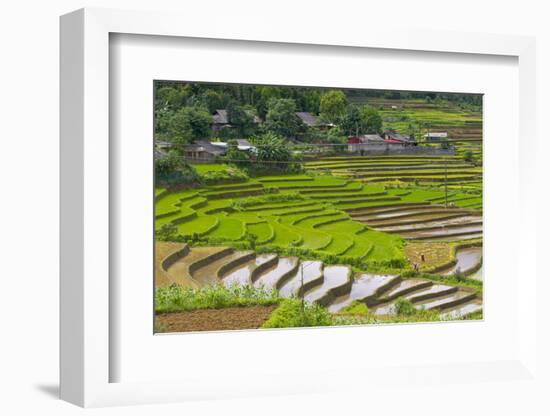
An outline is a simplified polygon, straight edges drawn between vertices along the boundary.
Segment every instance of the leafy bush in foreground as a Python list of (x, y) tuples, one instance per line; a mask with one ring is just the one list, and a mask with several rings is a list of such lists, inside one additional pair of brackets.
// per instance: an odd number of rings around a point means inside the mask
[(414, 304), (408, 300), (403, 298), (398, 298), (393, 306), (395, 315), (375, 315), (368, 309), (364, 303), (355, 301), (333, 317), (333, 325), (359, 325), (389, 323), (405, 323), (438, 321), (442, 320), (437, 310), (428, 310), (416, 308)]
[(262, 326), (262, 328), (280, 328), (301, 327), (328, 326), (332, 324), (332, 317), (328, 310), (317, 304), (305, 303), (303, 309), (301, 301), (297, 299), (284, 299), (276, 310), (272, 313), (270, 317)]
[(157, 288), (155, 292), (155, 309), (157, 313), (185, 311), (200, 309), (216, 309), (230, 307), (235, 307), (259, 305), (272, 305), (278, 303), (279, 299), (276, 290), (269, 291), (262, 288), (255, 288), (249, 285), (234, 285), (227, 287), (221, 284), (203, 287), (198, 289), (183, 287), (175, 285), (162, 288)]

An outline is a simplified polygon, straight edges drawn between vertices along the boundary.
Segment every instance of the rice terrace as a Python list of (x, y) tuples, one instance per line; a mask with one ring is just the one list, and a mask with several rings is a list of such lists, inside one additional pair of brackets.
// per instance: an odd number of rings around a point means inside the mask
[(483, 229), (482, 164), (482, 95), (471, 94), (341, 89), (155, 81), (155, 332), (174, 332), (470, 320), (483, 319), (482, 245)]

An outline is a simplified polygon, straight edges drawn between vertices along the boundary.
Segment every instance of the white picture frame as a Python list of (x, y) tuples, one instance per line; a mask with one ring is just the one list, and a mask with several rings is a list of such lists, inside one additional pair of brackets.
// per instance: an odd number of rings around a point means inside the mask
[[(354, 378), (360, 377), (364, 369), (330, 370), (331, 379), (350, 379), (347, 383), (336, 381), (321, 382), (317, 374), (303, 372), (272, 374), (269, 380), (252, 380), (233, 383), (222, 375), (213, 387), (209, 380), (191, 379), (180, 381), (112, 382), (110, 367), (118, 358), (110, 347), (110, 312), (114, 307), (109, 278), (113, 265), (109, 250), (110, 238), (110, 172), (113, 168), (109, 150), (109, 38), (111, 33), (262, 42), (289, 44), (418, 51), (458, 54), (503, 55), (517, 58), (519, 69), (519, 137), (536, 137), (535, 102), (535, 40), (528, 37), (463, 33), (406, 32), (398, 29), (371, 26), (367, 29), (350, 26), (336, 34), (328, 34), (319, 28), (306, 31), (290, 27), (281, 32), (276, 25), (266, 24), (242, 34), (234, 33), (235, 22), (218, 21), (216, 25), (205, 27), (199, 20), (185, 19), (177, 14), (97, 9), (83, 9), (61, 17), (61, 340), (61, 398), (81, 406), (98, 406), (179, 401), (220, 397), (245, 397), (257, 395), (329, 392), (352, 388)], [(452, 377), (467, 379), (470, 372), (484, 374), (471, 382), (486, 380), (529, 381), (532, 387), (541, 387), (544, 375), (536, 362), (537, 331), (545, 321), (532, 319), (537, 313), (537, 300), (532, 298), (541, 272), (536, 269), (536, 250), (532, 249), (536, 238), (536, 216), (528, 214), (536, 203), (533, 181), (529, 179), (535, 173), (536, 147), (519, 146), (520, 182), (519, 233), (518, 260), (524, 273), (517, 294), (517, 318), (522, 324), (518, 329), (516, 353), (505, 360), (462, 363), (448, 362), (387, 371), (387, 363), (382, 362), (379, 369), (369, 367), (370, 375), (385, 384), (406, 372), (420, 383), (440, 382), (439, 373), (444, 367)]]

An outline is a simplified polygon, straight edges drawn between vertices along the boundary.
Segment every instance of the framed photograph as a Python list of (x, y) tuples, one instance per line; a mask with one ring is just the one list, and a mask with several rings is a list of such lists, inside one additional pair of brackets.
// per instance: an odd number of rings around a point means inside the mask
[(155, 333), (175, 332), (380, 324), (482, 319), (483, 304), (482, 251), (483, 151), (482, 94), (474, 94), (237, 84), (154, 81), (155, 144)]
[(351, 27), (329, 38), (320, 29), (279, 31), (273, 26), (235, 36), (228, 22), (208, 29), (172, 14), (86, 9), (61, 17), (61, 398), (84, 407), (267, 395), (351, 391), (367, 384), (373, 392), (398, 379), (404, 391), (413, 385), (462, 379), (472, 383), (508, 381), (540, 386), (537, 374), (536, 302), (532, 294), (539, 278), (535, 265), (536, 218), (529, 212), (536, 202), (529, 178), (535, 170), (535, 150), (521, 141), (536, 136), (534, 128), (534, 39), (476, 34), (402, 32), (374, 26), (366, 31)]

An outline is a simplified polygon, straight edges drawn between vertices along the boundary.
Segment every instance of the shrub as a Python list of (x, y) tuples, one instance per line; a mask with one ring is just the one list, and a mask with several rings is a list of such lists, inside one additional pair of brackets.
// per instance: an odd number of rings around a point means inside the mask
[(284, 299), (266, 322), (262, 326), (262, 328), (278, 328), (301, 327), (324, 326), (328, 326), (332, 324), (332, 317), (328, 310), (316, 304), (305, 303), (303, 309), (301, 300), (295, 299)]
[(155, 236), (157, 240), (162, 241), (176, 241), (176, 240), (178, 236), (178, 231), (176, 225), (172, 223), (167, 223), (163, 225), (162, 225), (160, 229), (156, 231)]
[(200, 181), (207, 185), (223, 183), (236, 182), (240, 182), (248, 180), (248, 176), (245, 172), (238, 168), (234, 166), (228, 166), (225, 170), (207, 171), (200, 175)]
[(198, 174), (194, 168), (190, 165), (175, 151), (171, 151), (165, 156), (156, 160), (155, 161), (155, 178), (157, 186), (165, 186), (167, 187), (175, 185), (191, 185), (198, 184), (200, 180)]
[(228, 163), (233, 164), (243, 169), (249, 169), (251, 166), (251, 154), (249, 151), (239, 150), (235, 140), (229, 140), (228, 143), (229, 148), (226, 153), (222, 160)]
[(366, 304), (355, 300), (351, 304), (340, 311), (340, 314), (345, 314), (361, 316), (369, 316), (370, 312)]
[(464, 161), (469, 162), (473, 162), (473, 155), (472, 151), (466, 151), (463, 156)]
[(280, 136), (271, 132), (268, 132), (262, 135), (249, 138), (256, 147), (255, 162), (250, 165), (248, 169), (256, 175), (262, 174), (287, 173), (296, 173), (302, 171), (303, 167), (301, 163), (301, 156), (293, 154), (290, 150), (286, 141)]
[(280, 194), (270, 193), (273, 191), (267, 191), (269, 189), (276, 189), (274, 188), (266, 188), (266, 191), (269, 192), (267, 195), (235, 199), (233, 202), (232, 207), (237, 210), (242, 210), (252, 206), (259, 205), (266, 203), (292, 202), (295, 201), (304, 200), (305, 198), (301, 195), (297, 193)]
[(406, 299), (402, 298), (398, 298), (395, 303), (394, 305), (395, 309), (395, 312), (399, 315), (411, 316), (416, 314), (417, 313), (417, 309), (415, 307), (413, 303)]

